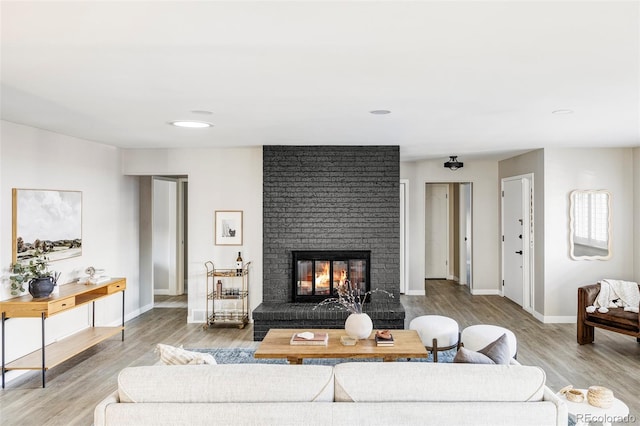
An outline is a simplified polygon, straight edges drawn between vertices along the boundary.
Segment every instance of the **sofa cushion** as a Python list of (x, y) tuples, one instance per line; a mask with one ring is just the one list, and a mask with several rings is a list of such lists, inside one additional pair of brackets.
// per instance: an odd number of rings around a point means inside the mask
[(343, 363), (336, 365), (334, 370), (335, 378), (335, 401), (376, 402), (412, 401), (416, 402), (433, 401), (542, 401), (546, 376), (541, 368), (532, 366), (512, 365), (488, 365), (397, 362), (393, 363)]
[(214, 357), (210, 354), (206, 353), (189, 351), (182, 348), (164, 344), (156, 344), (156, 351), (160, 356), (160, 360), (166, 365), (195, 365), (206, 364), (213, 365), (217, 364)]
[(315, 401), (332, 402), (334, 395), (334, 382), (332, 366), (300, 365), (293, 368), (289, 365), (243, 364), (225, 364), (223, 365), (185, 365), (128, 367), (121, 371), (118, 377), (118, 394), (121, 402), (187, 402), (194, 403), (217, 402), (310, 402)]

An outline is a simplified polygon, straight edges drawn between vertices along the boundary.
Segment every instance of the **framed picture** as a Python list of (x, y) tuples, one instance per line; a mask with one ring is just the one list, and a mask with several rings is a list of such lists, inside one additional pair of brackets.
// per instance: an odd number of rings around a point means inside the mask
[(80, 256), (82, 252), (82, 192), (74, 191), (20, 189), (13, 188), (12, 193), (12, 262), (28, 261), (32, 257), (37, 249), (43, 251), (51, 261)]
[(243, 211), (215, 211), (215, 240), (215, 245), (242, 245), (243, 239)]

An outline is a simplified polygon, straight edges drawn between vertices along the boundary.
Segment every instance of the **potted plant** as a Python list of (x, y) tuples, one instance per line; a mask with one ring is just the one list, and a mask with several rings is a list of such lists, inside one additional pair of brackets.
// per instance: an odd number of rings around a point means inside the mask
[(369, 315), (363, 312), (364, 304), (368, 296), (374, 293), (381, 292), (386, 294), (392, 299), (394, 295), (385, 290), (377, 289), (371, 290), (361, 295), (361, 290), (352, 285), (347, 278), (339, 284), (336, 290), (339, 297), (326, 298), (312, 309), (327, 305), (333, 306), (348, 311), (350, 314), (345, 322), (345, 331), (347, 335), (355, 339), (365, 339), (370, 335), (373, 329), (373, 324)]
[(42, 250), (37, 250), (29, 261), (24, 263), (17, 262), (10, 265), (10, 269), (11, 295), (18, 295), (26, 290), (25, 284), (33, 298), (46, 298), (52, 293), (56, 284), (60, 274), (49, 270), (49, 259)]

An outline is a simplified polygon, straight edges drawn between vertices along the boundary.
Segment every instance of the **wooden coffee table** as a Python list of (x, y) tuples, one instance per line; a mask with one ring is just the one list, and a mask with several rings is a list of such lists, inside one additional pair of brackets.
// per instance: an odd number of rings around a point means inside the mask
[[(426, 358), (428, 353), (415, 330), (391, 330), (394, 340), (394, 346), (388, 347), (377, 347), (373, 337), (374, 333), (367, 339), (358, 340), (356, 345), (349, 346), (341, 344), (340, 337), (347, 335), (343, 329), (270, 329), (254, 354), (254, 358), (286, 358), (290, 364), (302, 364), (304, 358), (381, 358), (385, 361), (394, 361), (398, 358)], [(299, 333), (304, 331), (319, 332), (325, 332), (329, 334), (328, 344), (319, 346), (304, 346), (290, 345), (290, 339), (294, 333)]]

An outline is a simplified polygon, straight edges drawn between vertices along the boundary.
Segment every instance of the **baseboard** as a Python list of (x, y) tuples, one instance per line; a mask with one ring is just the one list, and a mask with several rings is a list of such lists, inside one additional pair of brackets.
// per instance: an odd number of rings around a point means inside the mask
[(425, 290), (409, 290), (405, 292), (405, 295), (410, 296), (425, 296), (426, 294)]
[(499, 290), (493, 289), (471, 289), (470, 291), (472, 295), (500, 295), (500, 294)]
[(168, 289), (154, 289), (153, 295), (170, 295), (170, 293)]
[(549, 323), (576, 323), (577, 321), (577, 317), (575, 316), (542, 316), (542, 317), (541, 321), (546, 324)]

